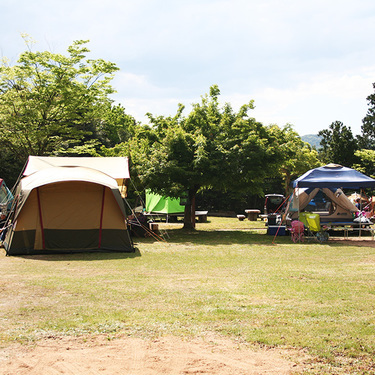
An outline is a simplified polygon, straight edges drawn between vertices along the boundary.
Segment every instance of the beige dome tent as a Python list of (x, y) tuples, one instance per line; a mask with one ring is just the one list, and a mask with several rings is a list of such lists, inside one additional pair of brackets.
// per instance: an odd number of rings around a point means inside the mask
[(24, 177), (20, 180), (15, 193), (14, 210), (4, 242), (4, 246), (8, 255), (32, 254), (37, 253), (93, 251), (111, 251), (134, 252), (133, 246), (127, 229), (124, 201), (121, 195), (118, 181), (129, 178), (127, 158), (51, 158), (30, 157), (24, 172)]

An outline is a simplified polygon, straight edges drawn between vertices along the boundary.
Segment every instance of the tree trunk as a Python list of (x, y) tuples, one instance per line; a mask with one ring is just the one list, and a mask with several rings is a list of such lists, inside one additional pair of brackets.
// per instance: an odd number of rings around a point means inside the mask
[(284, 184), (285, 192), (285, 196), (287, 197), (290, 193), (291, 189), (290, 187), (291, 179), (291, 175), (289, 171), (285, 171), (285, 186)]
[(188, 201), (186, 205), (185, 204), (184, 219), (184, 224), (183, 229), (192, 230), (196, 229), (195, 228), (195, 207), (196, 189), (192, 190), (189, 190)]

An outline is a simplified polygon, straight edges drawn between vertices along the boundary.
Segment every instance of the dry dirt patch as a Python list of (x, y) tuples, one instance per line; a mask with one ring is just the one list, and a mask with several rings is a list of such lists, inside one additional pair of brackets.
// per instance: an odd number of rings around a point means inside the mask
[(238, 344), (228, 339), (217, 339), (213, 340), (199, 339), (187, 341), (174, 337), (165, 337), (158, 339), (146, 339), (125, 337), (109, 340), (104, 337), (74, 338), (63, 337), (42, 340), (32, 345), (14, 345), (0, 350), (0, 374), (5, 375), (27, 375), (60, 374), (89, 375), (93, 374), (110, 375), (118, 374), (139, 375), (173, 374), (248, 375), (283, 375), (296, 373), (299, 369), (299, 365), (287, 359), (282, 352), (272, 349), (265, 349), (253, 350), (244, 345)]

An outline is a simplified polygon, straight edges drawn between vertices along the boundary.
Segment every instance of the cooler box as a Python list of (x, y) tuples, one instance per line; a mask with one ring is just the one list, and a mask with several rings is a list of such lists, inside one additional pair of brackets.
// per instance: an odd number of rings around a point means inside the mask
[(286, 226), (280, 225), (282, 226), (277, 225), (275, 226), (269, 225), (267, 230), (267, 234), (275, 236), (276, 234), (279, 236), (284, 236), (286, 232)]

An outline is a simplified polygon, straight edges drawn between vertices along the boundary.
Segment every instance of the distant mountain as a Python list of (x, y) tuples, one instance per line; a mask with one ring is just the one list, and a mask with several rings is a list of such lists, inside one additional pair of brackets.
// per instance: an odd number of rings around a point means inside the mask
[(314, 146), (317, 150), (322, 147), (320, 145), (321, 138), (320, 136), (313, 134), (309, 134), (307, 135), (301, 136), (301, 139), (305, 142), (309, 143), (313, 148)]

